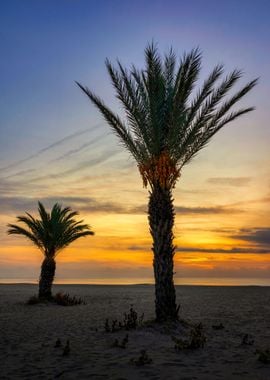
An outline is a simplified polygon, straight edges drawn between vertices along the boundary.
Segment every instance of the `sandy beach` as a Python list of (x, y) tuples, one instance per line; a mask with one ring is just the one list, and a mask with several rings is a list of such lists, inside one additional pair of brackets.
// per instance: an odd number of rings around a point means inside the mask
[[(112, 346), (116, 338), (121, 342), (126, 335), (126, 331), (107, 333), (104, 329), (105, 318), (122, 320), (124, 312), (128, 312), (131, 304), (139, 315), (144, 312), (146, 321), (154, 318), (154, 308), (153, 285), (126, 286), (54, 285), (54, 293), (61, 291), (83, 298), (88, 304), (70, 307), (54, 305), (26, 305), (25, 301), (31, 296), (37, 293), (37, 285), (0, 285), (0, 345), (1, 379), (116, 379), (120, 380), (153, 379), (191, 380), (234, 379), (270, 380), (270, 366), (259, 362), (255, 353), (256, 349), (270, 348), (270, 287), (253, 287), (177, 286), (177, 298), (181, 305), (181, 317), (192, 322), (202, 323), (207, 340), (204, 349), (176, 351), (170, 335), (162, 333), (151, 327), (128, 331), (129, 340), (125, 349)], [(143, 349), (147, 351), (147, 355), (152, 359), (151, 363), (139, 366), (134, 363)], [(250, 345), (241, 345), (242, 339), (246, 333), (255, 341)], [(63, 347), (68, 339), (70, 343), (70, 354), (63, 357)], [(211, 326), (224, 324), (224, 329), (216, 330)], [(57, 339), (61, 339), (62, 345), (58, 348), (54, 347)]]

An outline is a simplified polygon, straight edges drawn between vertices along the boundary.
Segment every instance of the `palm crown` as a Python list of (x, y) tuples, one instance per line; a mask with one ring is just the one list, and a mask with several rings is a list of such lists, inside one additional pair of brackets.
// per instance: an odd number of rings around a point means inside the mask
[(223, 65), (217, 65), (204, 82), (201, 88), (194, 97), (190, 97), (199, 75), (201, 67), (201, 52), (196, 48), (183, 56), (178, 67), (175, 54), (172, 49), (163, 59), (152, 42), (145, 50), (146, 70), (139, 70), (133, 66), (129, 72), (123, 67), (119, 61), (117, 70), (107, 59), (106, 66), (118, 97), (124, 107), (126, 114), (126, 121), (122, 120), (105, 105), (102, 100), (87, 88), (76, 82), (79, 86), (99, 109), (121, 141), (133, 156), (137, 162), (145, 187), (148, 183), (151, 187), (158, 185), (164, 188), (173, 188), (180, 174), (181, 168), (191, 160), (223, 126), (240, 116), (255, 109), (252, 107), (231, 111), (233, 106), (256, 85), (257, 79), (251, 81), (231, 96), (227, 96), (230, 90), (242, 76), (242, 71), (234, 70), (220, 81), (224, 71)]
[(93, 232), (87, 224), (82, 224), (82, 221), (77, 221), (73, 218), (79, 214), (75, 211), (71, 211), (70, 207), (63, 208), (57, 203), (54, 205), (50, 213), (46, 211), (42, 203), (38, 202), (38, 208), (40, 219), (37, 219), (28, 213), (24, 216), (18, 216), (17, 221), (25, 224), (26, 228), (13, 224), (9, 224), (8, 233), (22, 235), (26, 237), (34, 243), (43, 253), (48, 258), (54, 258), (59, 251), (67, 246), (72, 242), (81, 237), (94, 234)]

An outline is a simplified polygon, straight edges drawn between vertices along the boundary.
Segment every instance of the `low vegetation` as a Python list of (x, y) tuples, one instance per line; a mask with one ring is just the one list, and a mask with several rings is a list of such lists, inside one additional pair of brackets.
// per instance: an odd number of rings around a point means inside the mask
[(254, 344), (254, 340), (250, 334), (245, 334), (242, 338), (241, 345), (252, 345)]
[(174, 348), (175, 348), (176, 351), (180, 351), (188, 349), (192, 350), (201, 348), (205, 348), (204, 347), (206, 340), (206, 338), (203, 331), (203, 325), (200, 323), (196, 325), (191, 329), (189, 338), (187, 339), (178, 338), (172, 335), (172, 339), (175, 344)]
[(129, 340), (129, 336), (127, 333), (121, 342), (118, 342), (120, 341), (116, 338), (114, 341), (112, 345), (112, 347), (116, 347), (124, 349), (128, 347), (127, 346)]
[(142, 313), (139, 317), (138, 314), (131, 305), (129, 312), (125, 313), (124, 312), (123, 319), (121, 320), (116, 320), (118, 319), (111, 320), (107, 317), (104, 324), (104, 327), (105, 331), (109, 333), (112, 332), (116, 332), (122, 330), (129, 330), (136, 329), (141, 326), (143, 325), (144, 313)]
[(262, 349), (258, 349), (257, 348), (256, 353), (258, 356), (258, 361), (259, 361), (264, 364), (270, 364), (270, 349), (260, 350)]
[(80, 297), (70, 296), (67, 292), (66, 294), (64, 293), (59, 292), (53, 297), (55, 302), (59, 305), (64, 306), (69, 306), (82, 305), (86, 305), (86, 302)]
[(144, 366), (146, 364), (151, 364), (153, 362), (152, 358), (149, 357), (146, 350), (141, 350), (140, 355), (137, 359), (134, 359), (134, 358), (130, 360), (130, 363), (134, 364), (138, 366)]
[(59, 292), (54, 296), (50, 296), (52, 297), (50, 299), (46, 298), (41, 298), (37, 296), (31, 296), (26, 303), (27, 305), (44, 304), (55, 304), (63, 306), (65, 306), (86, 305), (86, 303), (83, 299), (79, 297), (71, 296), (67, 293), (63, 293)]

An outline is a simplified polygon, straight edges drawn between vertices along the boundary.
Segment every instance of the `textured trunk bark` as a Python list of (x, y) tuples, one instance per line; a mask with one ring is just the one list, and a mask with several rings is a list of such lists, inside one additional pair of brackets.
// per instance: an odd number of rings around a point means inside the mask
[(159, 186), (154, 186), (150, 194), (148, 209), (148, 215), (150, 227), (150, 232), (153, 239), (153, 244), (152, 248), (154, 256), (153, 264), (155, 279), (155, 297), (156, 319), (159, 322), (178, 319), (178, 309), (176, 305), (176, 300), (175, 289), (173, 279), (173, 259), (175, 251), (175, 247), (173, 244), (173, 233), (174, 219), (175, 215), (171, 190), (164, 189)]
[(54, 259), (45, 257), (41, 267), (41, 272), (39, 282), (39, 298), (50, 299), (52, 296), (52, 291), (51, 291), (54, 278), (55, 275), (56, 263)]

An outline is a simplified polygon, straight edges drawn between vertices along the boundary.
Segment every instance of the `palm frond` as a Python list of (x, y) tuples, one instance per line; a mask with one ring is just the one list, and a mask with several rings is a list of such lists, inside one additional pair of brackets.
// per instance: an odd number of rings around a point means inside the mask
[(199, 49), (200, 48), (196, 48), (191, 50), (191, 52), (187, 54), (184, 54), (183, 58), (180, 63), (175, 82), (174, 95), (174, 112), (176, 113), (183, 110), (187, 108), (186, 103), (193, 89), (201, 68), (201, 61), (202, 55)]
[(170, 48), (170, 50), (168, 54), (164, 56), (164, 70), (163, 68), (166, 86), (166, 90), (168, 91), (173, 88), (175, 76), (176, 56), (176, 55), (172, 48)]
[(152, 154), (156, 156), (164, 149), (164, 136), (167, 132), (167, 125), (164, 124), (164, 120), (166, 109), (165, 110), (166, 88), (166, 82), (163, 73), (162, 60), (155, 44), (153, 42), (146, 47), (145, 52), (146, 69), (144, 73), (141, 73), (143, 81), (147, 90), (149, 107), (149, 124), (150, 122), (149, 130), (152, 136)]
[(215, 123), (215, 125), (211, 133), (210, 137), (211, 137), (217, 132), (225, 125), (229, 123), (239, 117), (256, 109), (254, 108), (256, 107), (248, 107), (248, 108), (237, 110), (239, 111), (232, 112), (227, 116), (220, 121), (219, 123)]
[(258, 78), (255, 78), (257, 79), (251, 81), (240, 90), (228, 100), (224, 102), (224, 103), (216, 113), (213, 118), (212, 122), (212, 126), (213, 125), (219, 121), (238, 101), (250, 91), (253, 89), (258, 82)]
[(48, 222), (50, 218), (50, 216), (46, 211), (42, 203), (40, 202), (38, 202), (38, 209), (41, 219), (44, 224), (48, 223)]
[(10, 235), (16, 234), (17, 235), (22, 235), (24, 236), (37, 246), (38, 248), (42, 248), (40, 242), (36, 236), (28, 230), (24, 228), (14, 224), (8, 224), (9, 229), (8, 229), (7, 233)]
[(214, 124), (210, 122), (212, 121), (217, 113), (217, 108), (219, 104), (236, 82), (241, 78), (242, 72), (239, 70), (235, 70), (229, 74), (216, 89), (212, 90), (209, 96), (205, 100), (204, 102), (197, 112), (193, 122), (189, 125), (186, 126), (185, 131), (184, 137), (180, 136), (179, 146), (179, 150), (177, 154), (177, 159), (181, 160), (190, 150), (190, 146), (194, 144), (193, 151), (198, 144), (193, 142), (201, 139), (202, 134), (204, 134), (206, 128), (208, 130)]
[(224, 69), (223, 65), (217, 65), (213, 70), (204, 83), (201, 90), (200, 91), (192, 102), (190, 106), (187, 121), (187, 125), (188, 127), (193, 120), (193, 119), (205, 100), (211, 93), (216, 82), (220, 77), (222, 74)]
[(143, 101), (137, 88), (136, 83), (131, 75), (129, 75), (122, 65), (119, 60), (118, 63), (119, 71), (116, 70), (107, 59), (106, 62), (106, 66), (110, 76), (113, 84), (117, 92), (117, 96), (120, 100), (124, 106), (125, 111), (130, 125), (134, 134), (141, 142), (145, 142), (146, 146), (149, 147), (150, 143), (148, 136), (147, 123), (147, 112)]
[(87, 88), (82, 86), (80, 83), (76, 82), (77, 84), (84, 92), (89, 98), (99, 109), (105, 119), (112, 128), (112, 129), (120, 139), (123, 145), (124, 145), (137, 161), (139, 161), (141, 157), (140, 153), (137, 148), (133, 138), (127, 128), (120, 119), (119, 116), (115, 115), (108, 107), (107, 108), (100, 98), (95, 95)]

